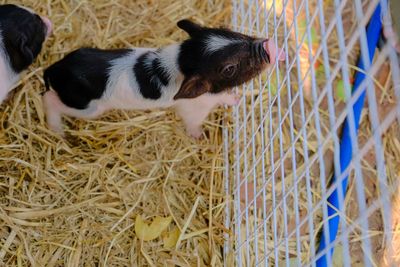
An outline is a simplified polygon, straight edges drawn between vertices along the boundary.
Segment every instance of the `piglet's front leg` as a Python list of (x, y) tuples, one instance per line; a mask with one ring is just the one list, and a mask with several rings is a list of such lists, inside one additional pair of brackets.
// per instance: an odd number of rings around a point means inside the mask
[(200, 138), (203, 132), (202, 128), (202, 124), (212, 110), (219, 105), (223, 105), (225, 104), (230, 106), (238, 104), (240, 99), (237, 95), (230, 93), (224, 92), (219, 94), (213, 94), (207, 93), (193, 99), (184, 99), (178, 100), (176, 106), (175, 104), (176, 111), (182, 119), (186, 127), (186, 129), (189, 135), (195, 138)]
[(217, 95), (219, 99), (219, 104), (222, 105), (234, 106), (239, 104), (241, 96), (237, 94), (232, 92), (225, 92), (227, 93), (222, 93)]
[(0, 105), (6, 98), (8, 93), (8, 89), (4, 86), (1, 86), (0, 84)]

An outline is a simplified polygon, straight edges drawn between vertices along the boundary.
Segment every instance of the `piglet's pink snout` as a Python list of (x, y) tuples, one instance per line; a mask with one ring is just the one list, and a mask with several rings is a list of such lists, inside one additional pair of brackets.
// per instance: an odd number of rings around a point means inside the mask
[(274, 64), (276, 60), (280, 61), (284, 61), (286, 55), (284, 50), (278, 47), (276, 47), (273, 40), (266, 40), (268, 41), (264, 41), (263, 46), (266, 51), (269, 55), (270, 59), (270, 64)]
[(41, 18), (45, 25), (46, 25), (47, 31), (46, 37), (50, 36), (51, 32), (52, 34), (53, 27), (51, 22), (47, 17), (41, 16)]

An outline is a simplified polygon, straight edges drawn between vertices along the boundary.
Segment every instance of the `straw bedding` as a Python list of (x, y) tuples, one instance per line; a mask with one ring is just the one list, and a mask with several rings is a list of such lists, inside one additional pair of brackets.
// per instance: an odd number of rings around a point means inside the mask
[[(224, 163), (222, 129), (227, 126), (232, 134), (232, 123), (237, 119), (220, 109), (212, 114), (206, 124), (204, 139), (199, 141), (187, 137), (180, 121), (171, 111), (134, 112), (114, 111), (92, 121), (65, 118), (68, 136), (64, 141), (46, 128), (40, 95), (44, 90), (42, 75), (43, 69), (70, 51), (82, 46), (95, 46), (101, 48), (114, 48), (134, 46), (163, 46), (183, 39), (186, 35), (175, 26), (178, 19), (191, 17), (207, 25), (230, 25), (232, 8), (230, 0), (193, 1), (117, 0), (80, 1), (76, 0), (35, 1), (23, 0), (18, 2), (49, 16), (55, 26), (55, 31), (36, 62), (22, 80), (17, 89), (0, 109), (0, 265), (17, 266), (221, 266), (223, 262), (222, 250), (225, 232), (234, 240), (233, 229), (223, 227), (225, 205), (232, 200), (224, 192)], [(260, 111), (245, 119), (242, 116), (244, 107), (249, 113), (252, 96), (257, 106), (267, 107), (274, 100), (271, 110), (274, 121), (264, 121), (264, 128), (277, 130), (279, 112), (276, 100), (276, 85), (272, 80), (268, 85), (270, 90), (258, 91), (261, 80), (255, 79), (254, 91), (246, 90), (247, 104), (239, 108), (240, 120), (260, 122)], [(166, 231), (178, 229), (180, 234), (175, 246), (166, 248), (163, 235), (151, 241), (140, 241), (135, 232), (135, 221), (139, 215), (148, 223), (158, 216), (173, 218)], [(275, 166), (284, 165), (285, 188), (293, 187), (293, 170), (291, 157), (296, 156), (297, 173), (304, 171), (303, 138), (295, 143), (295, 156), (290, 152), (281, 160), (279, 139), (274, 139), (273, 146)], [(384, 153), (387, 160), (389, 181), (396, 183), (400, 170), (395, 160), (400, 158), (400, 145), (399, 126), (395, 123), (383, 137)], [(290, 193), (286, 201), (287, 229), (291, 233), (296, 227), (294, 199), (298, 200), (300, 221), (304, 220), (308, 210), (306, 183), (304, 178), (297, 184), (297, 195)], [(393, 107), (395, 100), (390, 78), (383, 73), (376, 91), (382, 116)], [(377, 199), (375, 157), (372, 151), (362, 162), (368, 199)], [(383, 256), (382, 216), (378, 210), (371, 218), (375, 262)], [(265, 190), (267, 212), (271, 211), (273, 190), (278, 200), (283, 199), (281, 168), (274, 173), (276, 184), (273, 189), (269, 183)], [(320, 167), (317, 161), (310, 170), (312, 193), (311, 204), (321, 201)], [(307, 150), (311, 158), (317, 157), (318, 139), (313, 118), (307, 125)], [(301, 257), (305, 263), (310, 257), (310, 234), (307, 222), (301, 227), (300, 236)], [(350, 234), (353, 264), (363, 259), (358, 231)], [(319, 106), (322, 134), (326, 135), (330, 128), (326, 96)], [(355, 181), (351, 179), (347, 218), (349, 223), (357, 217), (355, 201)], [(291, 145), (289, 116), (282, 125), (282, 147), (286, 153)], [(331, 64), (335, 63), (340, 52), (334, 31), (329, 40)], [(332, 173), (332, 141), (324, 146), (326, 173)], [(371, 137), (371, 127), (364, 112), (361, 126), (362, 132), (361, 143)], [(305, 78), (306, 117), (313, 109), (309, 81)], [(293, 107), (295, 135), (302, 126), (298, 99)], [(283, 240), (284, 211), (281, 205), (277, 210), (279, 241)], [(281, 93), (281, 116), (288, 110), (288, 90), (285, 84)], [(345, 27), (354, 30), (355, 23), (351, 9), (346, 9)], [(271, 178), (271, 149), (265, 155), (266, 178)], [(248, 145), (244, 138), (230, 146), (229, 157), (233, 163), (236, 146)], [(256, 168), (256, 184), (249, 183), (249, 188), (261, 186), (262, 168), (259, 163)], [(256, 210), (248, 220), (251, 233), (254, 220), (262, 221), (262, 211)], [(269, 219), (266, 224), (268, 231), (268, 249), (272, 249), (273, 222)], [(296, 235), (289, 238), (289, 257), (296, 256)], [(312, 214), (315, 229), (321, 227), (321, 209)], [(261, 155), (261, 133), (257, 131), (254, 155)], [(260, 259), (255, 259), (254, 239), (250, 236), (251, 264)], [(336, 112), (340, 113), (345, 105), (335, 94)], [(252, 166), (252, 147), (246, 149), (248, 166)], [(351, 70), (358, 54), (357, 48), (351, 53), (350, 66)], [(318, 72), (318, 86), (325, 85), (324, 73)], [(331, 2), (327, 1), (326, 17), (334, 12)], [(289, 56), (293, 58), (294, 37), (289, 42)], [(278, 256), (281, 261), (285, 256), (285, 246), (280, 246)], [(297, 69), (293, 68), (291, 75), (292, 81), (297, 80)], [(228, 254), (228, 266), (232, 266), (233, 254)], [(259, 256), (264, 255), (264, 246), (259, 245)], [(292, 96), (299, 86), (292, 82)], [(270, 263), (274, 266), (274, 254), (270, 254)], [(278, 28), (278, 35), (282, 38), (283, 28)], [(252, 127), (248, 127), (247, 136), (251, 136)], [(268, 141), (270, 136), (266, 130), (264, 138)], [(261, 199), (257, 199), (257, 207), (262, 205)], [(304, 49), (302, 56), (307, 56), (308, 51)], [(242, 242), (246, 233), (243, 226)], [(352, 36), (349, 29), (346, 39)], [(303, 65), (308, 62), (300, 59)], [(249, 179), (254, 182), (252, 173)], [(240, 171), (244, 164), (242, 159)]]
[[(82, 46), (95, 46), (101, 48), (111, 48), (135, 46), (158, 47), (182, 40), (187, 36), (176, 27), (176, 22), (183, 18), (192, 18), (201, 23), (212, 26), (229, 25), (231, 12), (230, 1), (201, 1), (107, 0), (85, 1), (71, 0), (13, 1), (29, 7), (50, 18), (55, 29), (39, 57), (0, 111), (0, 265), (11, 266), (222, 266), (222, 256), (223, 234), (229, 231), (223, 227), (223, 211), (227, 200), (223, 191), (222, 110), (213, 113), (206, 124), (204, 139), (199, 141), (186, 136), (183, 126), (176, 116), (169, 110), (158, 110), (151, 112), (135, 112), (113, 111), (96, 120), (88, 121), (66, 118), (68, 137), (64, 140), (50, 132), (45, 125), (41, 96), (44, 89), (42, 77), (43, 69), (61, 58), (70, 51)], [(151, 241), (140, 241), (135, 233), (134, 224), (138, 214), (149, 224), (156, 216), (165, 217), (171, 216), (173, 221), (166, 230), (171, 231), (178, 227), (180, 234), (176, 247), (164, 248), (162, 236)]]

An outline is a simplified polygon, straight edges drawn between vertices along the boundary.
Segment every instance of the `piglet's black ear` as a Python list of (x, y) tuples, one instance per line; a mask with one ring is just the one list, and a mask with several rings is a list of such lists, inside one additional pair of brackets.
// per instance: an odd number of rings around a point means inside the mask
[(26, 36), (22, 35), (19, 39), (19, 48), (24, 60), (27, 64), (31, 64), (33, 62), (34, 58), (33, 54), (29, 46), (28, 45)]
[(192, 37), (199, 33), (203, 28), (203, 27), (198, 24), (195, 23), (189, 20), (185, 19), (184, 20), (180, 20), (177, 24), (177, 26), (188, 33)]
[(181, 99), (185, 99), (195, 98), (205, 93), (209, 92), (211, 88), (211, 84), (206, 80), (198, 76), (191, 76), (193, 77), (185, 78), (185, 79), (182, 84), (180, 89), (176, 95), (174, 96), (174, 100)]

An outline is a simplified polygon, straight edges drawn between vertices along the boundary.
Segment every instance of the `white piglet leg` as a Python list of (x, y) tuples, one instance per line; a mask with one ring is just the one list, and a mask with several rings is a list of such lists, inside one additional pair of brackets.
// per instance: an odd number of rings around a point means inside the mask
[(94, 103), (89, 104), (88, 108), (80, 110), (68, 107), (61, 101), (55, 91), (49, 91), (44, 94), (43, 98), (47, 120), (50, 129), (62, 135), (63, 135), (62, 120), (62, 115), (65, 115), (78, 118), (88, 119), (92, 119), (97, 117), (101, 115), (105, 110), (104, 106), (97, 105)]
[(45, 111), (48, 127), (55, 132), (61, 135), (63, 135), (62, 121), (62, 109), (64, 105), (60, 100), (57, 94), (53, 91), (47, 91), (43, 96), (43, 100)]
[(208, 115), (215, 106), (215, 102), (213, 106), (209, 102), (208, 104), (201, 101), (197, 99), (202, 97), (199, 97), (194, 100), (180, 100), (179, 104), (176, 104), (176, 110), (179, 115), (182, 119), (185, 125), (188, 134), (195, 138), (200, 138), (202, 134), (202, 122), (206, 119)]
[(1, 87), (0, 85), (0, 104), (4, 101), (7, 96), (8, 92), (5, 87)]
[(229, 106), (233, 106), (238, 105), (240, 101), (240, 97), (238, 94), (231, 92), (225, 92), (217, 95), (219, 100), (219, 104), (224, 105), (224, 104)]
[(187, 130), (188, 134), (195, 138), (200, 138), (202, 134), (202, 124), (209, 114), (216, 106), (225, 104), (230, 106), (238, 104), (239, 100), (237, 95), (223, 92), (219, 94), (205, 94), (193, 99), (187, 99), (179, 100), (175, 107), (177, 112), (182, 118)]

